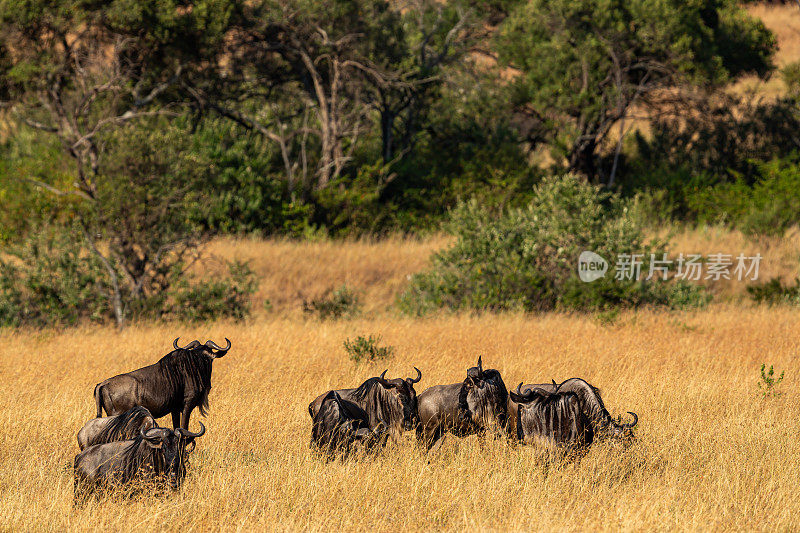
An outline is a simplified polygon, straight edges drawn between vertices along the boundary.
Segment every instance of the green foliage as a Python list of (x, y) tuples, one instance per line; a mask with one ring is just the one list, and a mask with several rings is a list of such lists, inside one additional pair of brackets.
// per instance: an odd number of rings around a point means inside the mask
[[(18, 244), (7, 247), (0, 261), (0, 326), (27, 326), (40, 327), (74, 325), (87, 321), (106, 323), (114, 320), (112, 305), (113, 285), (107, 268), (87, 244), (81, 232), (75, 229), (62, 229), (51, 225), (37, 228)], [(123, 286), (121, 293), (125, 316), (131, 319), (166, 319), (200, 321), (222, 318), (243, 319), (249, 315), (251, 304), (250, 297), (255, 291), (258, 284), (253, 273), (245, 263), (234, 262), (229, 264), (227, 274), (210, 280), (198, 279), (186, 272), (185, 264), (178, 262), (173, 264), (164, 280), (164, 290), (146, 294), (133, 295)], [(118, 277), (122, 276), (121, 268), (116, 263), (110, 262)]]
[(360, 303), (357, 294), (350, 289), (345, 285), (342, 286), (318, 298), (314, 298), (309, 301), (304, 300), (303, 305), (303, 312), (309, 315), (315, 315), (321, 320), (331, 319), (334, 320), (346, 317), (351, 317), (357, 314), (360, 309)]
[(758, 386), (764, 398), (777, 397), (781, 395), (781, 392), (776, 391), (775, 387), (783, 381), (785, 371), (781, 371), (780, 376), (776, 379), (774, 376), (774, 372), (773, 365), (770, 365), (769, 370), (765, 372), (766, 365), (762, 363), (760, 370), (760, 380)]
[[(614, 259), (621, 253), (641, 253), (647, 259), (656, 244), (647, 242), (619, 199), (571, 176), (546, 179), (535, 188), (533, 200), (525, 208), (511, 208), (496, 214), (473, 201), (461, 205), (453, 211), (446, 227), (458, 239), (452, 248), (433, 254), (431, 269), (413, 276), (409, 286), (399, 299), (398, 304), (403, 311), (413, 314), (423, 314), (435, 309), (509, 310), (540, 311), (558, 309), (587, 311), (652, 304), (657, 305), (683, 305), (694, 298), (686, 288), (672, 289), (666, 283), (614, 279)], [(577, 275), (578, 255), (588, 249), (612, 261), (606, 276), (591, 283), (581, 282)], [(641, 270), (647, 273), (646, 261)]]
[(800, 278), (796, 279), (794, 285), (784, 285), (780, 278), (772, 278), (768, 282), (752, 284), (745, 288), (753, 301), (760, 304), (775, 305), (787, 304), (796, 305), (800, 305)]
[(107, 273), (103, 265), (81, 245), (76, 232), (71, 230), (63, 231), (51, 226), (45, 226), (32, 233), (29, 239), (6, 248), (0, 260), (0, 326), (16, 326), (29, 325), (38, 327), (72, 325), (84, 320), (104, 322), (112, 318), (110, 303), (111, 291)]
[(495, 45), (503, 62), (520, 70), (522, 74), (515, 79), (512, 100), (517, 107), (525, 110), (539, 121), (541, 133), (554, 150), (555, 157), (568, 160), (569, 168), (594, 179), (597, 175), (597, 152), (612, 127), (636, 101), (683, 82), (695, 84), (720, 84), (744, 72), (767, 73), (771, 68), (771, 56), (775, 48), (775, 38), (759, 20), (751, 18), (732, 0), (668, 1), (633, 0), (529, 0), (520, 3), (501, 26)]
[(381, 336), (373, 337), (371, 334), (368, 338), (360, 335), (353, 340), (346, 339), (343, 344), (346, 351), (351, 360), (357, 364), (363, 361), (370, 362), (387, 358), (392, 356), (394, 352), (394, 347), (390, 346), (380, 346)]
[(246, 263), (235, 261), (228, 264), (228, 276), (209, 280), (182, 279), (172, 290), (170, 306), (167, 315), (180, 320), (197, 322), (202, 321), (208, 321), (220, 318), (231, 318), (237, 320), (241, 320), (249, 316), (251, 307), (250, 297), (256, 292), (259, 284), (254, 273)]

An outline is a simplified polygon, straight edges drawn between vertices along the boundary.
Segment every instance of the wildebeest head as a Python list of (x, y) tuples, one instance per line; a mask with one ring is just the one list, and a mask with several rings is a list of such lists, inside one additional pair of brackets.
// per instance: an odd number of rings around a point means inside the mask
[(459, 395), (459, 416), (463, 421), (476, 425), (482, 429), (504, 426), (507, 413), (507, 404), (508, 392), (499, 372), (494, 369), (482, 369), (482, 357), (479, 357), (477, 366), (467, 369), (467, 376), (462, 385)]
[(409, 430), (413, 429), (419, 423), (416, 392), (413, 385), (420, 381), (422, 375), (420, 369), (413, 367), (418, 375), (414, 378), (385, 378), (387, 369), (379, 376), (367, 380), (353, 392), (353, 398), (365, 402), (367, 412), (373, 419), (372, 428), (379, 421), (385, 424), (389, 432), (398, 435), (400, 429)]
[(380, 445), (384, 444), (388, 434), (385, 426), (381, 421), (370, 431), (367, 414), (354, 404), (343, 402), (337, 391), (331, 390), (325, 397), (312, 423), (312, 446), (318, 448), (331, 459), (339, 453), (346, 455), (353, 450), (367, 452)]
[(147, 431), (142, 430), (140, 436), (143, 442), (150, 450), (153, 472), (157, 475), (164, 476), (170, 488), (177, 489), (185, 478), (186, 472), (186, 456), (195, 449), (195, 439), (205, 434), (205, 426), (200, 422), (201, 430), (197, 434), (181, 428), (172, 430), (165, 428), (154, 428)]

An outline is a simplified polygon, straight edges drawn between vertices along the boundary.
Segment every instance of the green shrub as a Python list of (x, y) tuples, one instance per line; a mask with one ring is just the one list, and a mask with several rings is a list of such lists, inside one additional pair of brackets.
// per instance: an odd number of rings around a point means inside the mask
[(228, 265), (228, 276), (212, 280), (190, 280), (184, 281), (176, 286), (172, 295), (173, 303), (169, 314), (176, 319), (188, 321), (205, 321), (223, 317), (241, 320), (249, 316), (251, 305), (250, 297), (254, 294), (258, 287), (258, 283), (254, 273), (246, 263), (235, 261)]
[(353, 316), (358, 313), (360, 307), (360, 303), (357, 295), (345, 285), (337, 289), (329, 291), (324, 296), (303, 302), (303, 311), (307, 314), (315, 314), (321, 320), (342, 318), (346, 316)]
[[(19, 244), (8, 247), (0, 259), (0, 326), (30, 326), (39, 327), (73, 325), (84, 321), (105, 322), (115, 321), (112, 306), (113, 289), (108, 271), (97, 256), (88, 249), (82, 236), (73, 230), (45, 226), (37, 229)], [(245, 318), (250, 312), (250, 297), (258, 286), (253, 273), (246, 264), (235, 262), (229, 265), (228, 275), (211, 280), (196, 279), (185, 272), (184, 264), (176, 263), (171, 271), (165, 275), (168, 285), (162, 290), (134, 297), (121, 287), (121, 296), (126, 317), (130, 319), (170, 319), (196, 321), (227, 317), (237, 319)], [(117, 266), (111, 263), (120, 278), (122, 274)]]
[(81, 320), (104, 321), (112, 319), (111, 306), (111, 288), (105, 268), (99, 260), (81, 245), (74, 231), (45, 226), (31, 233), (29, 238), (19, 244), (8, 246), (4, 251), (5, 257), (0, 257), (0, 326), (32, 325), (36, 327), (75, 324)]
[(783, 381), (784, 377), (785, 371), (781, 371), (780, 377), (776, 378), (774, 376), (774, 369), (772, 364), (767, 372), (766, 368), (766, 364), (762, 364), (760, 370), (761, 378), (758, 384), (758, 386), (764, 398), (777, 397), (781, 395), (781, 392), (776, 391), (775, 387)]
[(746, 289), (753, 301), (760, 304), (774, 305), (785, 304), (796, 304), (800, 303), (800, 279), (796, 279), (794, 285), (784, 285), (779, 278), (772, 278), (768, 282), (749, 285)]
[(349, 338), (344, 341), (343, 345), (351, 360), (357, 363), (364, 361), (372, 362), (376, 360), (385, 359), (393, 355), (394, 351), (394, 347), (390, 346), (378, 346), (381, 340), (381, 336), (373, 337), (371, 334), (368, 338), (360, 335), (352, 341)]
[[(646, 277), (649, 253), (656, 251), (656, 243), (648, 243), (627, 208), (618, 198), (571, 176), (546, 179), (535, 188), (533, 201), (526, 207), (494, 213), (473, 202), (463, 204), (454, 210), (446, 228), (458, 238), (452, 248), (433, 254), (431, 269), (412, 277), (410, 285), (399, 297), (398, 306), (405, 312), (419, 315), (435, 309), (508, 310), (538, 311), (556, 309), (588, 311), (653, 304), (671, 306), (673, 297), (681, 305), (685, 304), (688, 289), (673, 290), (670, 283), (614, 279), (614, 266), (618, 253), (643, 253), (642, 278)], [(582, 282), (577, 276), (578, 257), (582, 251), (593, 251), (610, 262), (605, 277), (590, 283)]]

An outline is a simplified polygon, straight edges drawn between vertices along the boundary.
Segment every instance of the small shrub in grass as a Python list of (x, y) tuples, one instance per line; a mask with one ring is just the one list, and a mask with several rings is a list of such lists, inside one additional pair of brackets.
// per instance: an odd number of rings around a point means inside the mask
[(360, 303), (357, 295), (344, 284), (340, 288), (330, 291), (322, 297), (303, 302), (303, 311), (307, 314), (312, 314), (317, 316), (320, 320), (333, 319), (337, 319), (357, 314), (360, 308)]
[(373, 337), (372, 335), (365, 337), (360, 335), (351, 341), (349, 338), (344, 341), (344, 347), (349, 356), (355, 363), (359, 363), (363, 361), (373, 361), (387, 358), (393, 355), (395, 349), (391, 346), (380, 346), (381, 336)]
[(758, 386), (764, 398), (774, 397), (778, 397), (781, 393), (775, 390), (775, 387), (783, 381), (785, 371), (782, 371), (779, 377), (775, 379), (773, 365), (770, 365), (768, 372), (766, 369), (766, 365), (762, 363), (760, 370), (761, 377)]

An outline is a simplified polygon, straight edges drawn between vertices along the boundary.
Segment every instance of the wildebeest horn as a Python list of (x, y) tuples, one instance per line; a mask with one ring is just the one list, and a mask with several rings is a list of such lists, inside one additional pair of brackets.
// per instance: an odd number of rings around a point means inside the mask
[(634, 419), (632, 423), (622, 425), (626, 428), (632, 428), (637, 425), (638, 421), (638, 416), (633, 412), (628, 412), (629, 414), (633, 416)]
[(558, 385), (555, 380), (551, 378), (552, 383), (554, 387), (558, 388)]
[(393, 385), (387, 380), (386, 380), (385, 376), (388, 371), (388, 369), (387, 369), (382, 372), (378, 378), (378, 379), (383, 387), (387, 388), (391, 388)]
[(477, 367), (478, 367), (479, 373), (483, 374), (482, 365), (482, 359), (480, 355), (479, 357)]
[(195, 348), (200, 345), (199, 341), (195, 340), (190, 342), (190, 343), (183, 347), (179, 347), (178, 344), (179, 337), (173, 341), (173, 345), (175, 349), (185, 349), (183, 350)]
[(414, 368), (417, 373), (417, 377), (415, 378), (408, 378), (408, 381), (412, 384), (419, 382), (421, 380), (422, 374), (420, 370), (416, 367), (414, 367)]
[(205, 426), (200, 422), (201, 429), (199, 433), (194, 433), (182, 428), (176, 428), (176, 430), (180, 435), (186, 438), (192, 438), (192, 439), (203, 436), (206, 430)]
[(221, 351), (226, 352), (231, 348), (231, 341), (227, 338), (225, 338), (227, 345), (225, 348), (219, 346), (211, 340), (206, 341), (205, 346)]
[(515, 394), (522, 396), (521, 388), (523, 384), (523, 382), (520, 382), (520, 383), (514, 392), (515, 392)]

